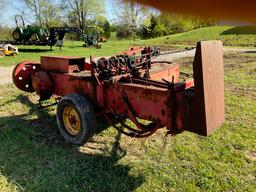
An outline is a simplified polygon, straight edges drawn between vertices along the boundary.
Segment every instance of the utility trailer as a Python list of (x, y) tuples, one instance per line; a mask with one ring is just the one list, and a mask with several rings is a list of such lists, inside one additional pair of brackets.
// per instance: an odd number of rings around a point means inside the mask
[[(149, 48), (133, 48), (113, 57), (107, 58), (101, 58), (95, 62), (92, 57), (89, 62), (85, 62), (85, 58), (75, 57), (41, 57), (41, 63), (32, 62), (26, 61), (18, 64), (13, 71), (13, 82), (20, 89), (27, 92), (36, 92), (40, 97), (40, 101), (47, 100), (54, 96), (58, 98), (58, 103), (56, 116), (59, 130), (64, 138), (71, 143), (76, 144), (82, 144), (88, 141), (97, 131), (95, 120), (96, 116), (102, 117), (115, 127), (117, 130), (126, 135), (139, 138), (149, 136), (161, 128), (165, 127), (170, 134), (176, 134), (186, 131), (190, 131), (200, 135), (208, 136), (216, 129), (220, 127), (224, 121), (224, 84), (222, 43), (219, 41), (204, 41), (198, 43), (193, 64), (193, 71), (194, 79), (190, 79), (180, 80), (180, 72), (178, 64), (167, 62), (153, 62), (152, 57), (159, 54), (159, 49)], [(124, 122), (128, 118), (133, 122), (134, 126), (129, 126)], [(136, 53), (142, 52), (139, 56)]]
[[(51, 27), (49, 30), (49, 36), (48, 33), (45, 28), (44, 31), (46, 32), (41, 32), (41, 35), (39, 35), (39, 32), (35, 33), (32, 29), (27, 30), (28, 32), (25, 33), (26, 30), (22, 30), (21, 28), (16, 28), (13, 33), (17, 35), (13, 35), (13, 36), (15, 40), (8, 40), (0, 41), (0, 44), (5, 43), (5, 44), (20, 45), (31, 45), (46, 46), (50, 46), (51, 50), (56, 43), (59, 47), (58, 42), (61, 42), (61, 47), (64, 38), (67, 33), (73, 33), (77, 34), (83, 39), (84, 43), (89, 44), (87, 45), (99, 47), (98, 42), (98, 33), (94, 30), (92, 34), (84, 34), (84, 32), (80, 29), (76, 27)], [(87, 26), (84, 28), (93, 28), (95, 27)], [(29, 28), (37, 28), (35, 27), (29, 26), (31, 27)], [(43, 30), (39, 28), (38, 31)]]

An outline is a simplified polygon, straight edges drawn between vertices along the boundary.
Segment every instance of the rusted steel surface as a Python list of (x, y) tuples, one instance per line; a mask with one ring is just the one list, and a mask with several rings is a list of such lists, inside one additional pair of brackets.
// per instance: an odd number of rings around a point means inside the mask
[(84, 57), (66, 57), (48, 56), (42, 56), (41, 59), (41, 66), (42, 70), (54, 72), (63, 73), (69, 73), (75, 71), (84, 71), (85, 59)]
[(61, 96), (67, 95), (73, 93), (78, 93), (84, 95), (90, 99), (91, 101), (95, 101), (95, 98), (93, 94), (94, 93), (93, 90), (92, 84), (90, 80), (90, 77), (83, 77), (83, 78), (69, 74), (50, 73), (52, 80), (53, 78), (54, 86), (54, 94)]
[(125, 101), (126, 98), (129, 102), (136, 116), (142, 119), (146, 119), (152, 121), (158, 122), (162, 122), (162, 127), (169, 117), (168, 106), (168, 89), (158, 88), (151, 86), (146, 88), (143, 85), (126, 83), (121, 84), (117, 84), (106, 86), (104, 91), (106, 92), (105, 96), (106, 102), (109, 108), (114, 109), (116, 114), (124, 114), (128, 115), (129, 107)]
[(34, 90), (32, 86), (31, 75), (33, 73), (39, 68), (40, 68), (40, 64), (36, 63), (38, 62), (28, 61), (24, 61), (26, 62), (22, 62), (18, 64), (17, 64), (13, 71), (12, 77), (13, 81), (17, 88), (18, 88), (21, 90), (28, 92), (33, 92)]
[(197, 44), (196, 54), (194, 60), (193, 67), (195, 86), (195, 92), (194, 115), (194, 120), (193, 125), (190, 130), (199, 134), (204, 135), (209, 135), (223, 123), (225, 118), (224, 111), (224, 79), (223, 58), (222, 41), (212, 41), (210, 42), (204, 41)]
[[(160, 81), (162, 81), (162, 79), (172, 82), (172, 78), (174, 77), (174, 83), (178, 83), (179, 81), (179, 73), (180, 75), (179, 65), (177, 64), (168, 64), (166, 65), (155, 63), (154, 64), (153, 71), (150, 74), (150, 79)], [(156, 66), (158, 66), (159, 67), (154, 67)], [(158, 68), (156, 69), (154, 69), (154, 68)]]
[[(64, 96), (72, 93), (76, 93), (85, 96), (92, 102), (99, 113), (115, 126), (112, 119), (129, 118), (134, 124), (136, 129), (130, 127), (121, 123), (126, 129), (130, 130), (133, 134), (128, 134), (138, 137), (142, 137), (150, 135), (158, 129), (165, 126), (170, 133), (178, 133), (186, 130), (194, 132), (201, 135), (209, 135), (224, 122), (224, 92), (222, 46), (220, 42), (215, 41), (213, 42), (203, 42), (198, 44), (194, 64), (194, 79), (188, 79), (180, 82), (179, 78), (180, 72), (178, 64), (167, 63), (153, 63), (149, 60), (150, 65), (146, 67), (140, 64), (141, 59), (145, 59), (145, 55), (142, 54), (141, 58), (134, 59), (120, 56), (112, 57), (109, 59), (101, 58), (97, 62), (85, 63), (84, 58), (70, 57), (42, 57), (41, 62), (41, 69), (38, 64), (37, 70), (32, 71), (34, 65), (30, 65), (27, 71), (22, 70), (28, 63), (19, 64), (14, 71), (14, 82), (17, 87), (27, 91), (36, 91), (42, 100), (47, 99), (53, 94), (59, 96)], [(142, 50), (138, 49), (128, 50), (127, 54), (133, 54)], [(139, 122), (138, 118), (151, 122), (146, 125)], [(22, 88), (27, 84), (31, 84), (31, 90)], [(19, 76), (23, 76), (26, 81), (18, 82)]]
[(32, 85), (33, 88), (38, 95), (40, 95), (42, 100), (44, 100), (48, 99), (52, 96), (53, 92), (53, 83), (51, 79), (51, 77), (47, 72), (43, 71), (37, 71), (31, 75)]
[(188, 89), (192, 87), (194, 87), (194, 80), (192, 79), (188, 80), (183, 81), (185, 82), (180, 83), (176, 83), (174, 87), (174, 90), (177, 91), (183, 91)]
[(120, 53), (121, 54), (122, 54), (126, 55), (131, 56), (143, 50), (145, 48), (141, 47), (132, 47), (127, 50)]

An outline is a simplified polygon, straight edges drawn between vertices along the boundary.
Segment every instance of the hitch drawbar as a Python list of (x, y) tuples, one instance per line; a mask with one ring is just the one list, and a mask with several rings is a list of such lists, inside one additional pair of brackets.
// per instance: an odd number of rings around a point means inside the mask
[[(100, 116), (105, 119), (121, 132), (132, 137), (145, 137), (151, 135), (157, 130), (164, 127), (172, 134), (176, 134), (186, 130), (202, 135), (206, 136), (210, 135), (213, 131), (221, 126), (224, 121), (224, 82), (222, 42), (218, 41), (204, 41), (197, 44), (196, 52), (193, 64), (193, 71), (194, 79), (187, 77), (181, 81), (180, 74), (179, 65), (171, 62), (153, 62), (152, 58), (157, 56), (160, 52), (159, 48), (145, 47), (147, 48), (140, 47), (132, 48), (109, 58), (101, 58), (95, 62), (92, 58), (89, 63), (82, 57), (41, 57), (41, 63), (25, 61), (17, 65), (13, 72), (13, 82), (20, 89), (27, 92), (36, 92), (40, 97), (40, 101), (46, 100), (54, 96), (59, 96), (63, 99), (59, 101), (57, 109), (57, 116), (58, 126), (65, 139), (74, 144), (82, 144), (89, 140), (97, 131), (95, 120), (95, 116)], [(133, 127), (125, 123), (126, 118), (133, 122)]]

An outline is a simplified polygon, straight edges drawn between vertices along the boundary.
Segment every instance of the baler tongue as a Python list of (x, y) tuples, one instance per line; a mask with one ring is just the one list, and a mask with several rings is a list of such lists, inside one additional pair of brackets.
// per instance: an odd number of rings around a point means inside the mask
[(188, 130), (196, 133), (202, 135), (206, 136), (212, 133), (215, 129), (219, 128), (224, 121), (225, 117), (224, 110), (224, 80), (223, 57), (223, 49), (221, 41), (202, 41), (197, 44), (197, 47), (193, 65), (194, 80), (195, 86), (195, 95), (193, 107), (192, 122), (192, 126), (188, 126)]

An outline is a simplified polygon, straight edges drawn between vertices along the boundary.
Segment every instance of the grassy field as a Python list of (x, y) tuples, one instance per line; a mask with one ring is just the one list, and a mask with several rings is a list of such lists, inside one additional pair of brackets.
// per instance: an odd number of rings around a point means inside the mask
[(103, 43), (102, 48), (103, 49), (89, 48), (85, 48), (82, 46), (84, 42), (80, 41), (65, 41), (61, 51), (58, 47), (54, 47), (52, 52), (49, 46), (18, 46), (19, 50), (19, 54), (17, 57), (7, 56), (3, 58), (0, 58), (0, 66), (8, 66), (13, 65), (25, 60), (36, 61), (40, 61), (40, 56), (44, 55), (47, 56), (51, 55), (64, 56), (79, 56), (88, 58), (91, 56), (89, 55), (96, 56), (108, 56), (112, 55), (117, 54), (122, 51), (127, 49), (134, 44), (133, 43), (132, 41), (110, 41), (106, 43)]
[(256, 27), (242, 27), (220, 26), (216, 26), (214, 27), (207, 27), (198, 29), (188, 32), (177, 34), (167, 36), (153, 39), (145, 41), (150, 44), (161, 44), (174, 45), (172, 46), (179, 45), (194, 45), (197, 41), (208, 40), (222, 40), (225, 46), (250, 46), (254, 47), (256, 43)]
[(82, 47), (83, 43), (82, 41), (78, 42), (64, 41), (64, 47), (60, 51), (58, 47), (54, 47), (54, 51), (50, 51), (50, 48), (47, 46), (19, 46), (20, 53), (18, 57), (15, 58), (11, 57), (0, 58), (0, 66), (8, 66), (16, 64), (24, 60), (28, 60), (39, 61), (41, 55), (51, 55), (80, 56), (88, 58), (90, 55), (95, 56), (109, 56), (117, 54), (122, 51), (132, 46), (143, 46), (154, 45), (158, 46), (163, 50), (168, 50), (172, 49), (177, 50), (182, 49), (186, 47), (192, 47), (196, 45), (196, 42), (204, 40), (222, 40), (225, 46), (247, 46), (254, 47), (256, 42), (256, 27), (241, 27), (219, 26), (215, 27), (208, 27), (194, 30), (189, 32), (171, 35), (163, 37), (153, 39), (145, 40), (141, 40), (137, 39), (136, 41), (130, 40), (121, 40), (113, 39), (106, 43), (102, 43), (102, 48), (100, 49), (90, 48), (90, 49)]
[[(28, 94), (18, 90), (13, 84), (0, 85), (0, 192), (14, 192), (18, 191), (33, 192), (58, 192), (80, 191), (85, 192), (108, 191), (119, 192), (134, 191), (143, 192), (152, 191), (156, 192), (169, 191), (201, 191), (254, 192), (256, 188), (256, 61), (256, 51), (246, 53), (229, 53), (224, 56), (225, 64), (225, 100), (226, 120), (223, 126), (210, 137), (202, 137), (191, 133), (185, 132), (177, 136), (167, 138), (167, 145), (164, 155), (161, 160), (161, 151), (163, 147), (164, 129), (159, 131), (151, 137), (144, 139), (134, 139), (121, 135), (113, 127), (108, 127), (84, 146), (76, 146), (68, 144), (59, 134), (55, 117), (55, 107), (38, 110), (37, 105), (37, 96), (33, 94)], [(39, 61), (41, 55), (64, 55), (89, 57), (89, 55), (99, 56), (116, 54), (132, 45), (160, 45), (164, 48), (170, 48), (177, 49), (195, 45), (197, 40), (222, 39), (226, 45), (239, 46), (254, 46), (254, 28), (211, 27), (180, 34), (148, 40), (128, 41), (121, 41), (113, 40), (103, 44), (101, 49), (89, 49), (81, 47), (83, 42), (65, 42), (61, 52), (56, 48), (52, 53), (48, 47), (32, 46), (19, 46), (20, 52), (19, 57), (7, 57), (0, 59), (0, 66), (10, 66), (24, 60), (32, 60)], [(191, 71), (193, 58), (185, 58), (177, 61), (185, 72)]]
[[(0, 86), (0, 191), (6, 192), (23, 191), (39, 192), (100, 191), (136, 191), (140, 192), (155, 191), (214, 191), (245, 191), (254, 192), (256, 188), (256, 146), (255, 142), (256, 134), (256, 67), (255, 53), (239, 54), (232, 54), (225, 55), (225, 85), (226, 119), (225, 124), (210, 137), (202, 137), (191, 133), (185, 132), (175, 137), (167, 139), (167, 148), (161, 161), (161, 152), (163, 145), (164, 129), (146, 139), (134, 139), (119, 135), (111, 126), (99, 134), (86, 145), (79, 147), (66, 143), (59, 133), (55, 119), (55, 106), (48, 109), (37, 110), (37, 97), (33, 94), (27, 94), (18, 90), (11, 84)], [(191, 69), (191, 58), (186, 58), (178, 61), (187, 72)], [(125, 43), (115, 49), (121, 50), (130, 44)], [(35, 58), (39, 57), (40, 53), (33, 53)], [(87, 51), (80, 47), (81, 54)], [(103, 50), (94, 50), (97, 55)], [(103, 53), (107, 55), (114, 49)], [(63, 54), (68, 52), (64, 49)], [(29, 58), (29, 53), (25, 56)]]

